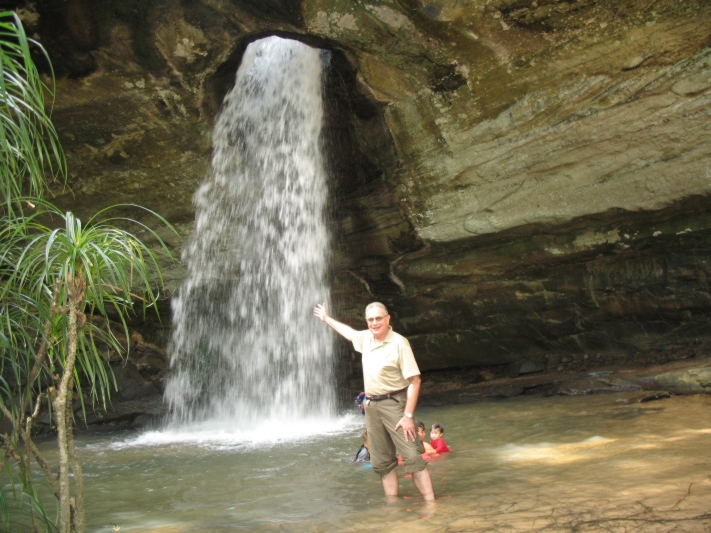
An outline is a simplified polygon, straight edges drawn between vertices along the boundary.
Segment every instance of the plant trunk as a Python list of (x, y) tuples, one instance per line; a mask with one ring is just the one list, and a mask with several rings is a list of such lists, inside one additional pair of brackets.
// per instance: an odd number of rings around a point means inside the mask
[[(4, 414), (8, 420), (13, 421), (14, 433), (19, 434), (26, 446), (28, 446), (31, 453), (46, 476), (49, 484), (57, 498), (59, 498), (59, 486), (56, 478), (54, 475), (27, 432), (22, 427), (13, 417), (11, 412), (0, 402), (0, 412)], [(9, 449), (13, 449), (10, 445)]]
[[(34, 385), (47, 356), (48, 349), (51, 343), (50, 338), (52, 327), (52, 322), (57, 313), (65, 311), (62, 307), (58, 306), (58, 299), (60, 294), (61, 284), (59, 278), (55, 283), (53, 294), (52, 303), (50, 307), (50, 314), (45, 324), (43, 336), (37, 353), (36, 358), (27, 383), (27, 394), (31, 395)], [(24, 416), (26, 406), (23, 398), (21, 406), (21, 412)]]
[[(70, 522), (71, 518), (69, 474), (68, 470), (69, 460), (67, 434), (66, 408), (68, 392), (66, 385), (62, 380), (56, 394), (54, 401), (55, 419), (57, 427), (58, 435), (59, 467), (59, 489), (60, 533), (70, 533)], [(73, 335), (70, 332), (70, 339)], [(72, 320), (70, 317), (70, 325)]]
[(73, 433), (73, 415), (72, 402), (67, 404), (67, 419), (68, 423), (67, 430), (67, 439), (69, 458), (72, 471), (74, 475), (75, 492), (74, 515), (74, 528), (79, 533), (83, 533), (85, 529), (85, 516), (83, 494), (83, 472), (80, 464), (77, 458), (74, 444)]
[[(31, 443), (29, 436), (31, 432), (32, 418), (28, 416), (27, 420), (25, 433), (26, 439), (24, 439), (25, 451), (23, 459), (24, 465), (23, 473), (25, 480), (25, 485), (29, 493), (33, 492), (31, 469), (31, 460), (32, 456), (31, 449)], [(30, 507), (32, 527), (33, 533), (37, 533), (38, 531), (36, 517), (34, 508)]]
[(73, 529), (72, 524), (72, 508), (71, 489), (69, 481), (71, 426), (73, 422), (68, 414), (70, 410), (74, 385), (73, 373), (76, 360), (78, 334), (85, 321), (83, 310), (85, 287), (84, 279), (79, 276), (68, 276), (69, 308), (69, 339), (63, 373), (56, 391), (56, 395), (53, 401), (58, 434), (59, 470), (59, 489), (60, 533), (71, 533)]

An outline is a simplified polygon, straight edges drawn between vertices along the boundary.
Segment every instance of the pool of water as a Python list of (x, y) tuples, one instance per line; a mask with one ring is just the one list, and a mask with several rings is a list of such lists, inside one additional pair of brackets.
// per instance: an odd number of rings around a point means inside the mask
[[(243, 429), (240, 439), (213, 434), (199, 441), (128, 433), (78, 438), (78, 451), (84, 466), (88, 531), (175, 533), (254, 531), (318, 532), (399, 531), (455, 532), (476, 531), (506, 532), (557, 531), (693, 532), (711, 531), (711, 395), (678, 397), (646, 403), (631, 402), (629, 394), (578, 397), (526, 398), (418, 410), (418, 417), (428, 425), (439, 421), (446, 429), (445, 437), (453, 452), (431, 460), (430, 467), (438, 502), (425, 504), (409, 479), (401, 479), (401, 496), (390, 502), (383, 497), (379, 479), (368, 466), (350, 462), (359, 447), (363, 421), (359, 416), (348, 415), (327, 435), (319, 435), (318, 428), (287, 441), (275, 442)], [(55, 459), (50, 442), (43, 446), (51, 461)]]

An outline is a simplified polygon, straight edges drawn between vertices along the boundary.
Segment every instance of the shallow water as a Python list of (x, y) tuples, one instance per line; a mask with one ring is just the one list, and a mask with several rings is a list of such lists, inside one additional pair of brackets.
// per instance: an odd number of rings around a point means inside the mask
[(162, 532), (288, 531), (293, 532), (419, 531), (436, 532), (492, 531), (509, 532), (548, 531), (711, 532), (711, 396), (678, 397), (647, 403), (627, 403), (629, 394), (579, 397), (529, 398), (418, 410), (418, 415), (427, 425), (438, 421), (446, 427), (446, 439), (453, 452), (432, 460), (430, 466), (438, 501), (432, 505), (424, 504), (410, 480), (401, 478), (401, 497), (392, 503), (384, 499), (378, 478), (369, 467), (350, 463), (359, 446), (362, 418), (350, 414), (326, 436), (306, 433), (287, 442), (253, 444), (248, 427), (239, 437), (214, 434), (204, 442), (170, 442), (149, 436), (136, 440), (137, 435), (84, 436), (77, 440), (84, 468), (89, 531)]

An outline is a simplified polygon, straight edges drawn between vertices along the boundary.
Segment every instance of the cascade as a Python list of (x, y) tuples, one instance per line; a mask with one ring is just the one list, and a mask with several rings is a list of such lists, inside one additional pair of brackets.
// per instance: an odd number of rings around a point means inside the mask
[(329, 256), (329, 237), (325, 217), (327, 182), (320, 140), (323, 119), (322, 69), (330, 54), (296, 41), (272, 36), (251, 43), (246, 50), (233, 88), (226, 97), (213, 134), (212, 174), (196, 193), (196, 227), (182, 257), (188, 275), (173, 302), (173, 333), (170, 345), (171, 371), (164, 396), (169, 408), (168, 428), (253, 428), (258, 424), (325, 418), (334, 416), (335, 400), (332, 371), (332, 335), (312, 314), (313, 305), (330, 297), (326, 279)]

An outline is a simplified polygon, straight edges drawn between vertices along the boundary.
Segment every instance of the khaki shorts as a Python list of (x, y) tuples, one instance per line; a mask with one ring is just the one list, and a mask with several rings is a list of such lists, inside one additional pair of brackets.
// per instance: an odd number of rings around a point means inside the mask
[(403, 392), (389, 399), (366, 402), (365, 407), (366, 426), (368, 433), (368, 444), (373, 471), (382, 476), (387, 474), (397, 466), (397, 452), (402, 456), (405, 472), (411, 473), (426, 469), (426, 462), (421, 456), (424, 451), (424, 446), (416, 434), (416, 441), (405, 441), (404, 434), (402, 427), (398, 428), (397, 433), (394, 429), (403, 416), (407, 399), (407, 391)]

